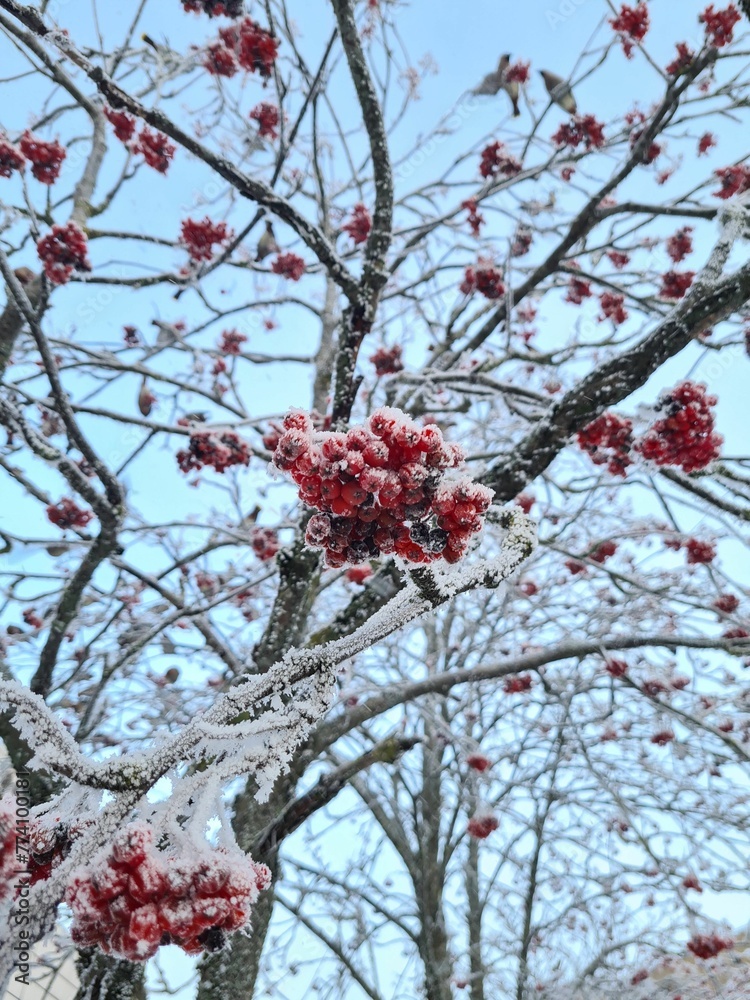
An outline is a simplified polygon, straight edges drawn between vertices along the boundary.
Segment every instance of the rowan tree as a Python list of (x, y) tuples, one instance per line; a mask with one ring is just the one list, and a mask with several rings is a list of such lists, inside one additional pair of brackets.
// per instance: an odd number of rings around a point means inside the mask
[[(0, 2), (5, 102), (0, 137), (0, 264), (7, 295), (0, 321), (3, 628), (0, 733), (10, 766), (0, 813), (0, 905), (10, 934), (0, 941), (3, 976), (14, 982), (15, 944), (47, 942), (31, 974), (52, 982), (65, 957), (76, 956), (79, 999), (160, 997), (177, 967), (199, 1000), (275, 997), (557, 998), (741, 995), (746, 937), (715, 919), (721, 900), (746, 892), (750, 718), (742, 671), (750, 662), (745, 524), (750, 520), (750, 467), (740, 393), (750, 352), (749, 169), (744, 134), (748, 88), (746, 4), (598, 3), (576, 13), (547, 12), (545, 51), (578, 106), (538, 76), (539, 22), (518, 14), (525, 42), (500, 74), (497, 95), (473, 92), (484, 68), (448, 77), (421, 51), (418, 27), (434, 6), (385, 0), (172, 0), (77, 16), (65, 4)], [(21, 844), (13, 786), (32, 799), (29, 845)], [(432, 119), (419, 104), (440, 88), (448, 110)], [(18, 859), (29, 867), (30, 892), (12, 886)], [(563, 21), (576, 52), (554, 43)]]

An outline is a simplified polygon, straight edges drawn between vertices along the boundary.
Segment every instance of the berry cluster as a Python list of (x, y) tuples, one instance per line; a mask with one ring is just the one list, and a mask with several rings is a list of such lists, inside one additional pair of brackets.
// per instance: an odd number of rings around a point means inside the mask
[(675, 59), (669, 64), (665, 68), (666, 73), (671, 76), (676, 76), (691, 66), (696, 55), (685, 42), (677, 42), (676, 47), (677, 52)]
[(533, 679), (531, 675), (527, 674), (521, 674), (519, 675), (513, 675), (506, 678), (503, 683), (503, 692), (506, 694), (512, 694), (521, 693), (530, 690), (533, 685)]
[(480, 258), (476, 267), (472, 266), (466, 267), (464, 279), (459, 287), (462, 294), (469, 295), (476, 290), (490, 300), (495, 300), (502, 297), (505, 293), (505, 286), (503, 282), (501, 272), (488, 260)]
[(605, 665), (605, 669), (608, 674), (614, 678), (622, 677), (628, 672), (628, 665), (626, 661), (620, 659), (612, 658), (606, 661)]
[(662, 275), (662, 285), (659, 291), (660, 296), (667, 299), (679, 299), (683, 297), (691, 286), (696, 273), (691, 271), (682, 272), (678, 272), (671, 270)]
[(626, 4), (623, 5), (617, 17), (608, 21), (613, 29), (619, 33), (624, 52), (627, 58), (632, 58), (633, 43), (642, 41), (646, 34), (650, 25), (648, 8), (642, 0), (635, 7), (631, 7)]
[(687, 564), (708, 564), (712, 562), (716, 555), (716, 546), (711, 542), (703, 541), (694, 538), (690, 538), (683, 544), (687, 554), (686, 558)]
[(750, 168), (741, 164), (721, 168), (714, 171), (715, 176), (719, 178), (721, 186), (717, 191), (711, 192), (714, 196), (725, 200), (746, 192), (750, 187)]
[(580, 145), (584, 145), (587, 151), (604, 146), (606, 140), (603, 131), (604, 125), (596, 119), (594, 115), (587, 114), (585, 115), (576, 115), (568, 122), (563, 123), (551, 138), (558, 147), (565, 147), (576, 148)]
[(698, 958), (705, 960), (714, 957), (724, 950), (730, 949), (734, 947), (734, 941), (730, 938), (725, 938), (713, 933), (709, 934), (695, 934), (687, 943), (687, 949)]
[(605, 465), (611, 475), (624, 476), (627, 468), (631, 463), (630, 454), (633, 446), (632, 425), (631, 421), (608, 410), (577, 433), (578, 446), (587, 452), (595, 465)]
[(267, 138), (274, 141), (278, 136), (277, 128), (278, 128), (280, 121), (279, 109), (273, 104), (265, 101), (260, 103), (251, 110), (249, 114), (249, 118), (257, 123), (258, 127), (258, 135), (262, 138)]
[(630, 255), (624, 252), (615, 250), (607, 250), (607, 256), (615, 269), (622, 270), (630, 261)]
[(730, 3), (724, 10), (714, 11), (713, 4), (709, 4), (699, 16), (698, 21), (704, 24), (707, 41), (713, 47), (720, 48), (730, 43), (733, 39), (733, 28), (742, 19), (734, 4)]
[(615, 554), (617, 550), (617, 545), (614, 541), (606, 540), (598, 545), (589, 555), (589, 559), (600, 564), (602, 564), (609, 558)]
[(650, 739), (650, 743), (660, 746), (664, 746), (671, 742), (675, 739), (675, 733), (670, 729), (663, 729), (654, 733)]
[(702, 894), (703, 889), (699, 880), (695, 875), (691, 873), (684, 878), (681, 885), (686, 889), (692, 889)]
[(566, 302), (575, 305), (581, 305), (584, 299), (592, 296), (592, 290), (589, 282), (584, 279), (573, 276), (570, 279), (565, 299)]
[(530, 251), (533, 240), (533, 232), (531, 228), (524, 224), (520, 224), (515, 231), (510, 248), (510, 252), (511, 256), (516, 257), (524, 256)]
[(32, 821), (29, 840), (30, 844), (28, 866), (31, 885), (47, 879), (69, 853), (75, 839), (84, 832), (84, 827), (90, 825), (91, 821), (84, 821), (73, 825), (59, 821), (52, 826), (45, 826), (37, 821)]
[(25, 131), (19, 142), (20, 151), (31, 163), (31, 171), (34, 177), (42, 183), (51, 186), (59, 176), (62, 163), (66, 157), (66, 151), (57, 140), (50, 142), (42, 140)]
[(271, 75), (278, 52), (279, 40), (255, 22), (249, 16), (230, 26), (219, 30), (219, 39), (208, 47), (204, 67), (212, 74), (228, 77), (234, 76), (240, 68), (250, 72), (257, 72), (266, 79)]
[(188, 218), (181, 223), (181, 233), (180, 240), (187, 250), (193, 262), (210, 261), (213, 255), (213, 246), (226, 244), (234, 235), (225, 222), (214, 223), (210, 218), (205, 217), (202, 221), (198, 222)]
[(159, 173), (166, 174), (177, 147), (169, 141), (167, 136), (160, 132), (151, 130), (145, 125), (140, 132), (136, 141), (132, 146), (132, 153), (143, 155), (146, 164)]
[(720, 595), (711, 605), (718, 611), (724, 614), (731, 614), (735, 612), (739, 606), (739, 600), (735, 595), (728, 593)]
[(6, 138), (0, 137), (0, 177), (9, 178), (14, 170), (22, 170), (26, 162), (25, 157), (19, 148), (12, 143)]
[(586, 564), (578, 560), (568, 559), (564, 561), (565, 568), (566, 567), (571, 575), (574, 576), (587, 573), (587, 569)]
[(125, 111), (116, 110), (107, 106), (104, 109), (104, 115), (113, 127), (117, 139), (124, 143), (128, 143), (133, 138), (136, 128), (136, 119)]
[(689, 254), (693, 251), (693, 244), (691, 235), (693, 231), (693, 227), (689, 226), (685, 226), (676, 231), (666, 242), (666, 250), (671, 259), (676, 263), (681, 262)]
[(336, 568), (348, 563), (357, 564), (383, 554), (395, 553), (410, 562), (426, 563), (442, 558), (453, 564), (465, 554), (471, 537), (481, 529), (493, 492), (465, 477), (446, 482), (444, 472), (459, 465), (463, 457), (460, 448), (446, 442), (437, 426), (420, 427), (398, 410), (385, 407), (374, 411), (366, 425), (353, 428), (346, 433), (315, 432), (309, 415), (293, 410), (284, 418), (284, 430), (272, 458), (278, 468), (288, 472), (298, 487), (301, 500), (318, 511), (308, 522), (306, 540), (311, 547), (325, 550), (327, 565)]
[(343, 232), (350, 236), (355, 245), (361, 244), (367, 241), (371, 230), (372, 224), (371, 216), (367, 208), (363, 203), (359, 202), (353, 206), (351, 217), (341, 226)]
[[(283, 424), (276, 421), (269, 421), (269, 428), (263, 436), (262, 441), (265, 448), (272, 452), (275, 450), (281, 437), (285, 432), (285, 428)], [(309, 415), (314, 430), (319, 431), (324, 431), (330, 429), (330, 417), (322, 415), (316, 410), (312, 410)]]
[(471, 198), (461, 203), (461, 207), (467, 211), (468, 215), (468, 221), (472, 235), (476, 237), (480, 236), (481, 227), (485, 221), (484, 217), (479, 213), (476, 199)]
[(599, 317), (599, 322), (609, 318), (615, 325), (619, 325), (627, 320), (629, 314), (624, 306), (624, 295), (607, 291), (600, 296), (600, 306), (602, 311)]
[(346, 579), (351, 582), (362, 586), (374, 573), (369, 565), (362, 565), (349, 568), (345, 574)]
[(270, 873), (266, 866), (257, 864), (238, 852), (207, 850), (182, 857), (166, 856), (153, 848), (153, 829), (144, 823), (133, 823), (115, 837), (109, 854), (91, 866), (79, 868), (69, 882), (65, 898), (73, 913), (72, 938), (78, 947), (99, 946), (102, 951), (133, 961), (144, 961), (153, 956), (162, 944), (175, 943), (189, 954), (220, 950), (225, 943), (226, 935), (245, 926), (258, 894), (270, 884)]
[(218, 350), (225, 354), (237, 356), (241, 353), (242, 345), (248, 340), (247, 336), (236, 330), (228, 330), (222, 332), (220, 341), (218, 345)]
[(71, 527), (84, 528), (93, 518), (93, 513), (79, 508), (71, 498), (63, 497), (58, 503), (47, 506), (46, 513), (49, 521), (64, 530)]
[(250, 544), (256, 556), (262, 561), (268, 561), (274, 558), (281, 546), (279, 540), (277, 531), (271, 528), (258, 526), (253, 526), (250, 533)]
[(471, 817), (467, 825), (467, 832), (476, 839), (485, 839), (499, 827), (499, 821), (497, 817), (494, 813), (485, 811), (478, 811), (475, 815)]
[(714, 432), (714, 417), (711, 407), (717, 403), (717, 397), (706, 394), (706, 387), (702, 384), (686, 381), (677, 385), (674, 389), (660, 397), (656, 406), (657, 411), (665, 411), (665, 416), (654, 423), (636, 445), (637, 450), (646, 458), (654, 461), (661, 466), (667, 465), (678, 466), (688, 473), (704, 468), (719, 455), (723, 440), (721, 436)]
[(88, 245), (86, 236), (75, 222), (71, 221), (63, 225), (55, 223), (49, 233), (37, 242), (37, 253), (44, 266), (45, 273), (51, 282), (59, 285), (67, 283), (75, 271), (79, 273), (91, 271), (91, 263), (87, 256)]
[(182, 6), (186, 12), (205, 13), (210, 17), (225, 16), (232, 18), (236, 18), (242, 15), (244, 0), (182, 0)]
[(519, 493), (514, 500), (516, 504), (525, 514), (529, 514), (536, 501), (535, 497), (531, 494), (523, 493)]
[(530, 62), (519, 61), (508, 66), (504, 74), (505, 81), (510, 82), (516, 82), (523, 85), (529, 81), (530, 73)]
[(400, 345), (396, 344), (389, 348), (383, 347), (378, 348), (369, 359), (374, 366), (376, 375), (379, 377), (389, 374), (394, 374), (403, 370), (404, 366), (402, 362), (402, 349)]
[(492, 764), (491, 760), (481, 753), (471, 753), (466, 758), (466, 764), (473, 770), (482, 773), (491, 768)]
[(519, 173), (522, 168), (520, 162), (511, 154), (507, 150), (501, 141), (496, 141), (482, 150), (479, 170), (482, 177), (489, 178), (494, 178), (498, 176), (512, 177)]
[(700, 138), (698, 144), (698, 156), (706, 155), (709, 150), (718, 145), (714, 135), (709, 132), (705, 132)]
[(745, 629), (740, 626), (725, 630), (722, 634), (722, 638), (727, 639), (742, 639), (750, 637), (750, 633)]
[(271, 268), (273, 272), (293, 281), (299, 281), (304, 274), (306, 269), (305, 263), (303, 259), (292, 252), (280, 253), (272, 263)]
[(180, 470), (185, 473), (208, 466), (213, 467), (216, 472), (224, 473), (227, 468), (236, 465), (248, 466), (251, 455), (250, 446), (235, 431), (228, 430), (193, 430), (190, 435), (188, 449), (178, 451), (176, 457)]
[(25, 609), (22, 613), (23, 622), (33, 628), (41, 628), (43, 625), (43, 619), (36, 613), (36, 609), (34, 607)]

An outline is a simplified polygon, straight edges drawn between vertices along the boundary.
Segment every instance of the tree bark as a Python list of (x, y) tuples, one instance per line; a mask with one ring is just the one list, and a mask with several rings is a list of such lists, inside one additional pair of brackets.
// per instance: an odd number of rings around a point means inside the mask
[(145, 964), (119, 960), (103, 954), (97, 948), (79, 950), (76, 966), (79, 978), (79, 986), (75, 1000), (146, 1000), (147, 996), (145, 986)]

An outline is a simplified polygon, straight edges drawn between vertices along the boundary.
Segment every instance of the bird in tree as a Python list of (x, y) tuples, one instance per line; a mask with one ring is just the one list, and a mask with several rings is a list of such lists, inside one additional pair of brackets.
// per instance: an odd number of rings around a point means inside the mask
[(475, 95), (486, 95), (495, 96), (502, 88), (508, 95), (512, 104), (514, 117), (518, 117), (520, 113), (518, 102), (519, 94), (519, 81), (507, 79), (507, 72), (510, 61), (510, 54), (503, 54), (500, 59), (496, 71), (487, 74), (476, 88), (470, 92)]
[(551, 100), (569, 114), (575, 114), (577, 110), (577, 104), (569, 84), (565, 79), (547, 70), (539, 70), (542, 76), (547, 90)]
[(257, 247), (257, 251), (255, 261), (259, 262), (271, 254), (279, 252), (280, 248), (277, 242), (274, 234), (272, 222), (268, 220), (265, 225), (265, 231), (260, 238)]

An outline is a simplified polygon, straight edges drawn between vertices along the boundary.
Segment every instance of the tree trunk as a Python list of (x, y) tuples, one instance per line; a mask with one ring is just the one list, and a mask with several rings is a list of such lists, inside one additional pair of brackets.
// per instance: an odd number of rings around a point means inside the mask
[(76, 966), (79, 978), (79, 987), (74, 1000), (146, 1000), (145, 979), (145, 964), (121, 960), (105, 955), (96, 948), (79, 950)]
[(482, 905), (479, 892), (479, 848), (478, 843), (474, 838), (468, 837), (468, 856), (466, 868), (466, 886), (468, 910), (469, 951), (470, 969), (470, 1000), (485, 1000), (484, 982), (485, 974), (481, 951), (482, 935)]

